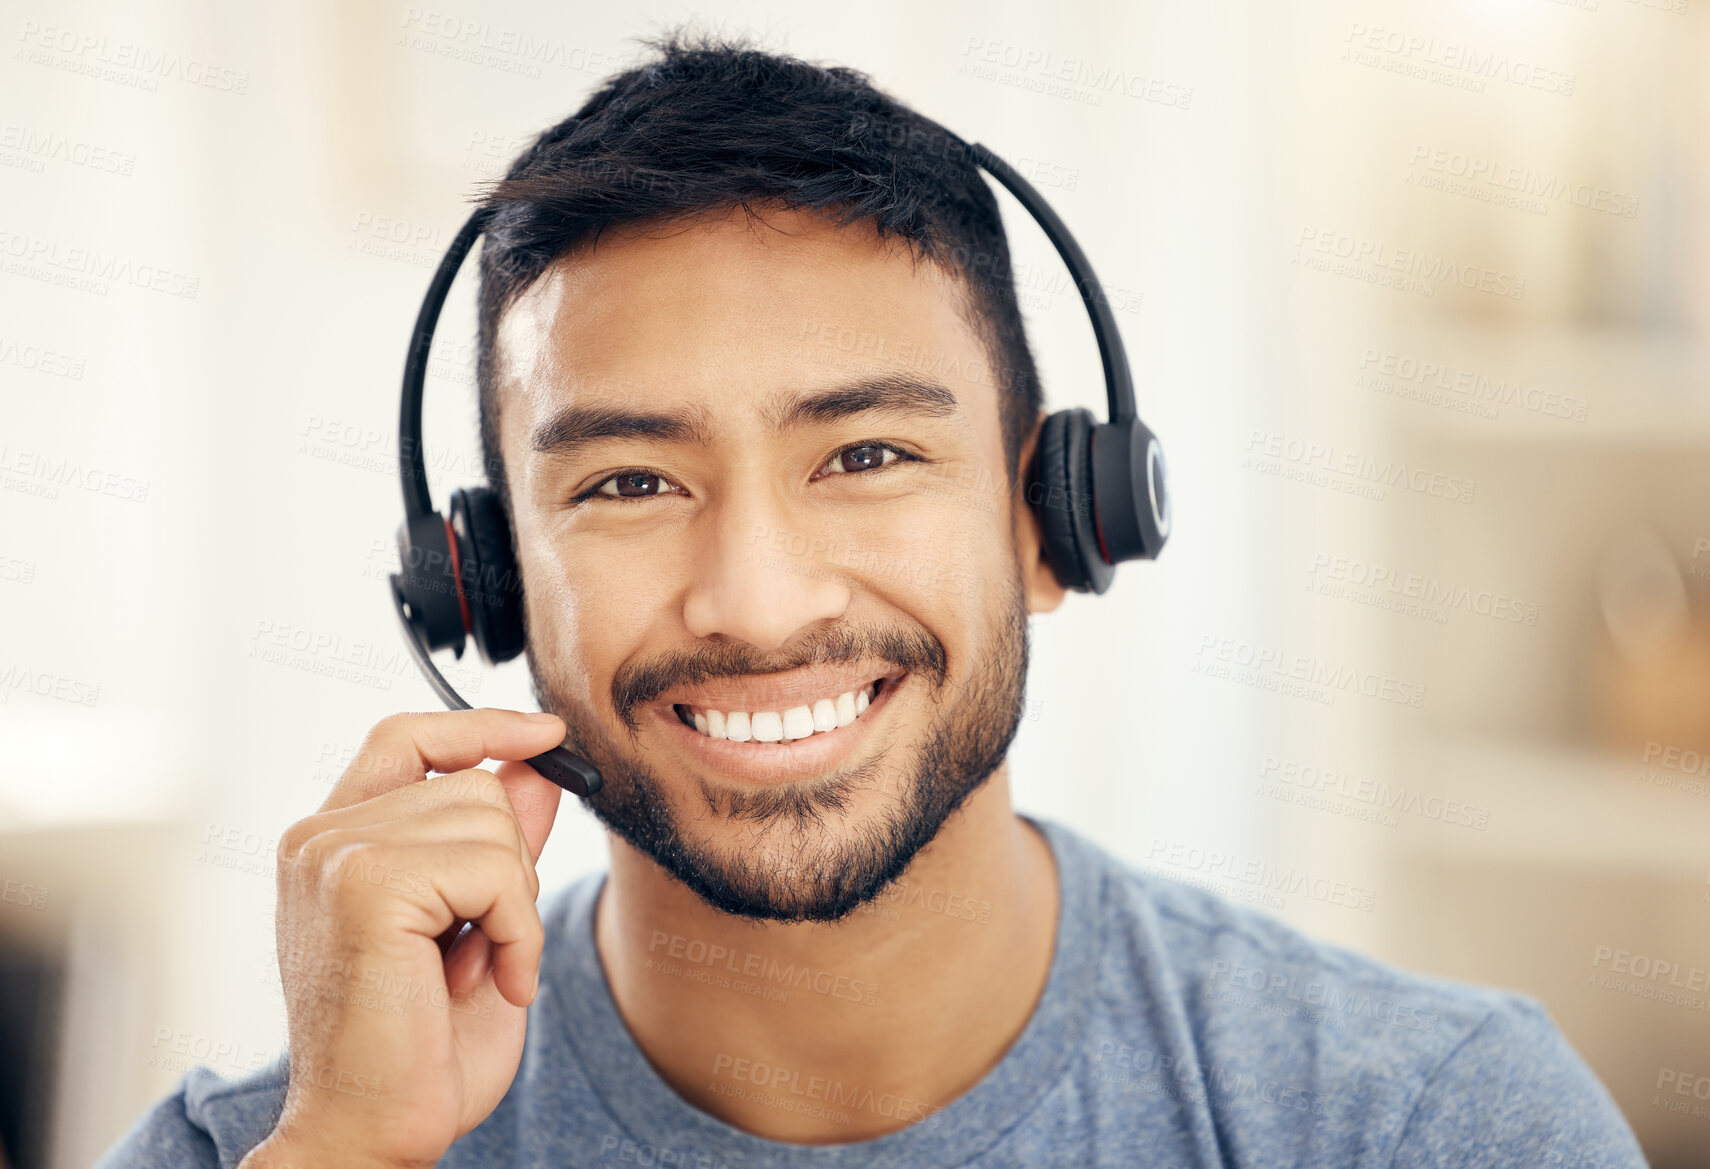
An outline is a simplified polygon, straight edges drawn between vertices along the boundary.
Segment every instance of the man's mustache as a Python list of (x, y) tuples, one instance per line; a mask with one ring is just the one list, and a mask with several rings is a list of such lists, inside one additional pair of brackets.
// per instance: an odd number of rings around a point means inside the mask
[(943, 644), (923, 630), (867, 629), (846, 626), (819, 632), (809, 632), (792, 644), (773, 653), (763, 653), (744, 642), (715, 642), (693, 650), (663, 654), (646, 662), (628, 663), (615, 673), (612, 685), (613, 709), (632, 733), (639, 729), (634, 711), (679, 684), (694, 685), (717, 679), (779, 673), (802, 667), (860, 661), (874, 661), (924, 676), (940, 687), (948, 674)]

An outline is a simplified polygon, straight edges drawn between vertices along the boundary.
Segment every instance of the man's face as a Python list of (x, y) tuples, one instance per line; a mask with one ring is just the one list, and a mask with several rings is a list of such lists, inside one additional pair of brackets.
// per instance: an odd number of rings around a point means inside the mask
[(498, 331), (500, 434), (527, 603), (530, 667), (542, 706), (566, 718), (570, 744), (602, 770), (606, 786), (588, 802), (604, 823), (718, 909), (762, 919), (835, 920), (880, 892), (1003, 759), (1020, 718), (1026, 662), (1026, 612), (1061, 599), (1037, 561), (1037, 528), (1010, 492), (998, 417), (1003, 380), (962, 314), (960, 285), (860, 224), (840, 231), (812, 215), (769, 208), (759, 223), (738, 212), (644, 230), (609, 231), (552, 266), (503, 317)]

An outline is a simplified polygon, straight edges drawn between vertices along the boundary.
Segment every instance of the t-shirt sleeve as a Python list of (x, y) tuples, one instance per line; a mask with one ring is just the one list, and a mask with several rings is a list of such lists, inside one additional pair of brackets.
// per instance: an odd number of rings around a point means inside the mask
[(192, 1122), (188, 1115), (185, 1082), (181, 1081), (176, 1090), (143, 1114), (123, 1137), (111, 1147), (95, 1165), (95, 1169), (146, 1169), (183, 1166), (187, 1169), (219, 1169), (220, 1161), (215, 1144), (208, 1132)]
[(1499, 1005), (1443, 1060), (1427, 1084), (1402, 1131), (1392, 1163), (1395, 1169), (1438, 1169), (1467, 1166), (1522, 1165), (1551, 1169), (1646, 1169), (1646, 1161), (1632, 1131), (1604, 1087), (1536, 1001), (1512, 995)]
[(232, 1169), (271, 1131), (278, 1117), (287, 1084), (288, 1057), (281, 1055), (267, 1068), (232, 1082), (204, 1067), (191, 1068), (172, 1093), (152, 1106), (97, 1162), (95, 1169), (140, 1169), (156, 1167), (199, 1169)]

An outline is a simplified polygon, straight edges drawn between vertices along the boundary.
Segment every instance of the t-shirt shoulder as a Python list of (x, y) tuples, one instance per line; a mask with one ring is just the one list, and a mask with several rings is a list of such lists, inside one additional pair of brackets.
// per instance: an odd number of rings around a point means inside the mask
[[(1220, 1139), (1239, 1146), (1237, 1163), (1280, 1163), (1326, 1153), (1321, 1141), (1337, 1132), (1366, 1151), (1345, 1163), (1401, 1166), (1491, 1163), (1593, 1167), (1645, 1165), (1630, 1129), (1596, 1077), (1561, 1034), (1540, 1002), (1529, 995), (1405, 971), (1342, 947), (1316, 940), (1263, 912), (1198, 887), (1142, 871), (1082, 836), (1068, 841), (1101, 876), (1099, 931), (1103, 935), (1095, 1032), (1089, 1035), (1090, 1059), (1105, 1078), (1197, 1096), (1217, 1118)], [(1314, 1142), (1313, 1149), (1276, 1147), (1292, 1133)], [(1488, 1162), (1484, 1154), (1500, 1146), (1515, 1154)], [(1307, 1123), (1298, 1126), (1275, 1123), (1290, 1112)]]
[(189, 1070), (172, 1092), (143, 1114), (127, 1133), (98, 1161), (95, 1169), (139, 1169), (146, 1166), (233, 1167), (271, 1131), (282, 1107), (287, 1077), (287, 1057), (282, 1053), (269, 1066), (235, 1079), (228, 1079), (202, 1065)]
[(1406, 971), (1345, 948), (1314, 939), (1274, 917), (1201, 888), (1143, 871), (1085, 840), (1098, 855), (1106, 877), (1101, 907), (1108, 938), (1105, 966), (1157, 967), (1197, 1016), (1211, 1023), (1238, 1019), (1249, 1034), (1258, 1020), (1309, 1025), (1324, 1033), (1322, 1040), (1351, 1035), (1363, 1043), (1381, 1035), (1384, 1047), (1442, 1057), (1497, 1010), (1537, 1008), (1536, 1002), (1522, 994)]

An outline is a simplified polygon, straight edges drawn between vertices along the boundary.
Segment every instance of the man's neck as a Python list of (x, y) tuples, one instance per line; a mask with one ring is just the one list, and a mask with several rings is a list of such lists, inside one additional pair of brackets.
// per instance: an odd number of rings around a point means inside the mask
[(998, 1063), (1030, 1019), (1049, 974), (1058, 926), (1058, 877), (1049, 844), (1012, 810), (1005, 764), (971, 795), (887, 893), (836, 924), (753, 922), (713, 910), (643, 854), (612, 837), (611, 868), (596, 909), (596, 943), (619, 1013), (647, 1060), (682, 1098), (737, 1128), (770, 1139), (806, 1145), (870, 1140), (925, 1118), (974, 1086)]

